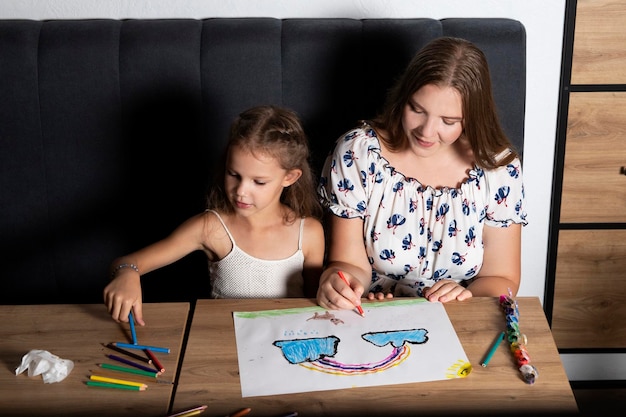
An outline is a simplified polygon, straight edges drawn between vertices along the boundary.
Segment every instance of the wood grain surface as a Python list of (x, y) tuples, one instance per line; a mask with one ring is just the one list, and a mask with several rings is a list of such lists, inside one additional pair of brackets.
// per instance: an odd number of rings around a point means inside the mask
[(626, 332), (624, 326), (626, 317), (626, 230), (560, 230), (559, 235), (558, 257), (555, 278), (555, 289), (553, 309), (552, 330), (558, 348), (626, 348)]
[(569, 114), (564, 165), (560, 223), (588, 223), (626, 222), (626, 177), (622, 170), (622, 166), (626, 171), (626, 92), (579, 92), (570, 94)]
[(440, 381), (257, 397), (241, 398), (236, 343), (232, 314), (236, 311), (250, 311), (302, 307), (315, 305), (314, 300), (302, 299), (278, 300), (198, 300), (196, 305), (173, 407), (174, 412), (202, 404), (208, 404), (207, 416), (224, 416), (246, 407), (252, 408), (251, 416), (280, 416), (296, 411), (298, 416), (405, 415), (457, 414), (462, 415), (516, 415), (522, 413), (529, 415), (557, 413), (577, 413), (577, 406), (539, 300), (535, 297), (519, 298), (520, 331), (528, 336), (528, 351), (541, 376), (533, 386), (524, 382), (509, 350), (505, 345), (495, 353), (488, 367), (484, 368), (479, 364), (496, 336), (505, 327), (505, 318), (496, 298), (474, 298), (468, 301), (446, 303), (445, 308), (473, 367), (471, 374), (465, 378)]
[(626, 6), (622, 0), (578, 0), (577, 5), (571, 83), (576, 84), (626, 84), (626, 50), (624, 46), (626, 42)]
[[(0, 344), (0, 416), (166, 416), (175, 385), (156, 383), (151, 378), (126, 374), (99, 369), (98, 364), (103, 362), (117, 364), (104, 355), (117, 353), (101, 345), (111, 342), (131, 343), (128, 323), (118, 324), (108, 315), (105, 305), (6, 305), (0, 306), (2, 320)], [(166, 371), (159, 379), (172, 381), (176, 374), (180, 352), (189, 311), (189, 303), (164, 303), (160, 304), (143, 304), (145, 326), (135, 326), (139, 344), (171, 348), (170, 354), (156, 353)], [(63, 359), (74, 361), (74, 368), (67, 378), (57, 383), (45, 384), (40, 376), (28, 377), (27, 371), (16, 376), (15, 371), (24, 355), (34, 349), (45, 350)], [(85, 384), (91, 373), (115, 378), (147, 383), (148, 388), (143, 392), (90, 387)]]

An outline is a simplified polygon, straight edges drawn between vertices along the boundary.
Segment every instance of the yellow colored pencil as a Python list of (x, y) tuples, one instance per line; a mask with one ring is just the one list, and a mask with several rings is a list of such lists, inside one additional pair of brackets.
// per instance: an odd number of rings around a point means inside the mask
[(167, 417), (188, 417), (196, 415), (201, 413), (205, 411), (208, 407), (207, 405), (204, 405), (197, 407), (183, 411), (173, 414), (168, 415)]
[(204, 410), (195, 410), (197, 411), (192, 411), (188, 413), (182, 414), (181, 413), (180, 417), (189, 417), (198, 415), (204, 412)]
[(142, 387), (146, 387), (147, 385), (143, 383), (112, 378), (94, 375), (90, 375), (90, 379), (94, 381), (107, 382), (117, 384), (132, 386)]

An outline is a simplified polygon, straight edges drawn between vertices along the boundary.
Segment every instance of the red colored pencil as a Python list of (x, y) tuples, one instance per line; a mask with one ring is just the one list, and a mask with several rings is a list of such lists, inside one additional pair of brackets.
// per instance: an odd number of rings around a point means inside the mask
[(151, 350), (147, 349), (144, 349), (145, 352), (150, 359), (151, 359), (152, 363), (155, 367), (160, 373), (164, 373), (165, 372), (165, 368), (163, 366), (158, 360)]
[[(338, 271), (338, 274), (341, 279), (349, 286), (350, 286), (349, 282), (348, 281), (344, 275), (342, 271)], [(359, 305), (356, 306), (359, 314), (363, 317), (364, 317), (364, 312), (361, 306)]]

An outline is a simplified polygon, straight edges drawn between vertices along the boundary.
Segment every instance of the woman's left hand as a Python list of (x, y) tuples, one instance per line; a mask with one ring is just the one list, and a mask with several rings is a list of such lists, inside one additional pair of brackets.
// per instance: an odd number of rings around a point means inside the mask
[(458, 283), (452, 280), (439, 280), (431, 287), (426, 287), (423, 291), (424, 298), (425, 298), (432, 302), (437, 301), (444, 303), (448, 301), (456, 300), (460, 301), (468, 299), (473, 296), (472, 292)]
[(369, 292), (367, 296), (368, 300), (376, 300), (381, 301), (385, 299), (392, 299), (393, 297), (393, 293), (387, 293), (379, 292), (375, 293), (373, 292)]

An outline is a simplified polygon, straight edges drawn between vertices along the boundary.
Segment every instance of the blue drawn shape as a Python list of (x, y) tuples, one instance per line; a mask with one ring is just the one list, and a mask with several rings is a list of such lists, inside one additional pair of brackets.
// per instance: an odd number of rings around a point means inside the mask
[(413, 329), (411, 330), (403, 330), (379, 332), (372, 332), (363, 334), (362, 338), (376, 346), (381, 347), (390, 344), (395, 348), (401, 348), (405, 343), (418, 344), (422, 344), (428, 342), (428, 337), (426, 336), (428, 332), (426, 329)]
[(297, 364), (305, 362), (313, 362), (326, 357), (333, 357), (337, 352), (337, 347), (340, 339), (335, 336), (327, 336), (329, 337), (301, 339), (273, 341), (273, 345), (279, 347), (282, 351), (283, 356), (292, 364)]

